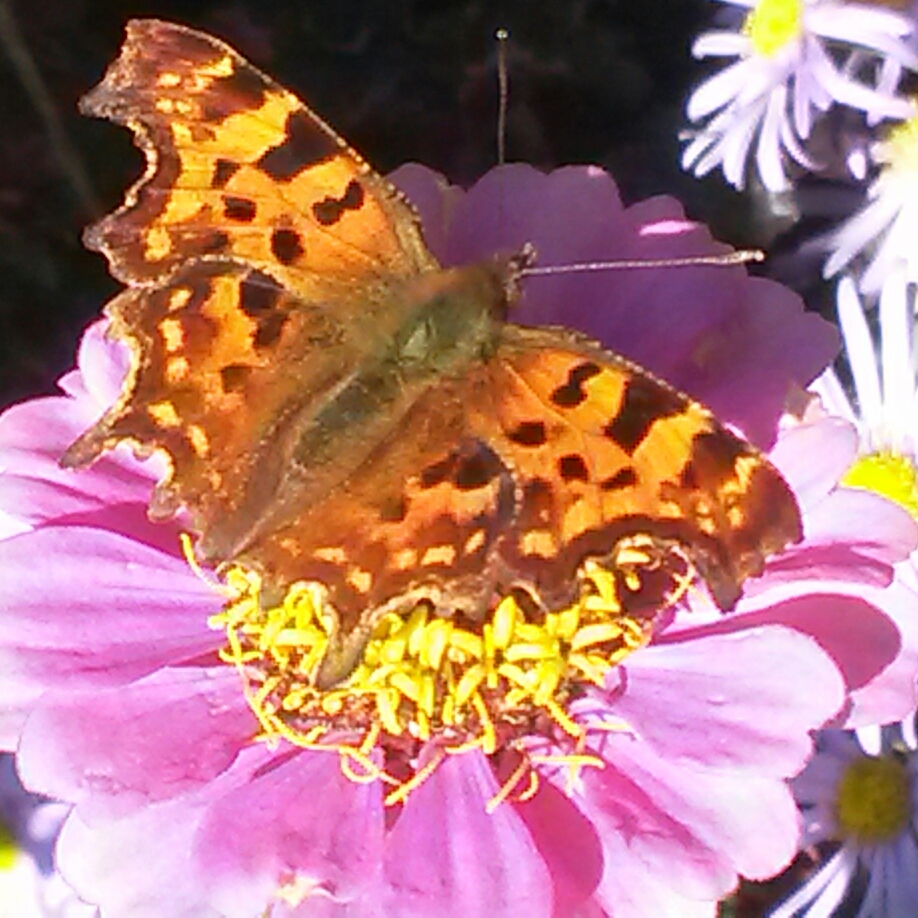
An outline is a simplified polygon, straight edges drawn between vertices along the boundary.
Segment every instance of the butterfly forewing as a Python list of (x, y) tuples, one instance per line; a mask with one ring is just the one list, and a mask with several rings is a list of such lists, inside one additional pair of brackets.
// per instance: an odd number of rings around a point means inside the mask
[(151, 20), (130, 21), (125, 44), (101, 83), (82, 100), (82, 110), (129, 126), (148, 158), (148, 170), (128, 195), (122, 208), (88, 230), (87, 243), (108, 254), (114, 274), (127, 283), (159, 279), (196, 258), (236, 258), (265, 271), (307, 299), (322, 301), (331, 295), (353, 310), (355, 288), (377, 284), (436, 266), (425, 248), (413, 209), (322, 121), (303, 104), (219, 40), (177, 25)]

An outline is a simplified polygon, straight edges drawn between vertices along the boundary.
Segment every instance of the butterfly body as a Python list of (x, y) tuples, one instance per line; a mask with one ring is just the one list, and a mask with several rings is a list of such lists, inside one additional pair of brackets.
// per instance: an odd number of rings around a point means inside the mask
[[(253, 567), (279, 593), (298, 580), (321, 584), (334, 618), (333, 639), (315, 681), (331, 686), (351, 672), (374, 625), (385, 614), (426, 600), (438, 615), (480, 621), (499, 595), (522, 587), (544, 608), (557, 608), (575, 595), (584, 563), (592, 558), (620, 568), (621, 548), (639, 538), (661, 570), (674, 551), (692, 561), (724, 609), (735, 603), (745, 578), (760, 571), (766, 556), (801, 536), (794, 496), (764, 457), (717, 422), (708, 410), (597, 343), (564, 328), (526, 328), (506, 321), (516, 289), (517, 261), (505, 258), (444, 270), (428, 252), (411, 206), (305, 106), (218, 40), (166, 22), (131, 22), (124, 50), (83, 108), (130, 126), (149, 159), (146, 173), (119, 210), (88, 231), (88, 244), (104, 252), (128, 288), (107, 306), (112, 334), (132, 348), (133, 368), (119, 401), (66, 452), (64, 464), (81, 465), (122, 441), (165, 452), (172, 466), (150, 505), (155, 518), (188, 510), (202, 560)], [(641, 589), (620, 569), (623, 589), (641, 602)]]

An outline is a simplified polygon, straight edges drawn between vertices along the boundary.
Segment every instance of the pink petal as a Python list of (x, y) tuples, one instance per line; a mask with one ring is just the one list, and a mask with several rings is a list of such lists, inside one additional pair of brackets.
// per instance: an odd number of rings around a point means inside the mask
[(490, 816), (484, 806), (500, 789), (485, 756), (474, 751), (446, 758), (430, 778), (411, 795), (387, 839), (385, 858), (386, 886), (383, 913), (401, 918), (425, 918), (434, 914), (448, 918), (466, 918), (473, 915), (504, 916), (551, 916), (553, 897), (551, 878), (534, 841), (514, 806), (499, 806)]
[(660, 757), (648, 744), (631, 741), (624, 734), (610, 735), (603, 753), (607, 768), (584, 770), (582, 806), (597, 826), (606, 847), (606, 867), (599, 899), (617, 916), (637, 916), (658, 913), (644, 910), (648, 901), (676, 896), (713, 903), (734, 888), (738, 872), (750, 877), (768, 877), (786, 865), (796, 852), (798, 822), (793, 797), (784, 782)]
[(207, 783), (225, 770), (257, 731), (257, 723), (242, 694), (240, 676), (227, 666), (216, 669), (162, 670), (127, 686), (78, 692), (52, 692), (44, 696), (24, 728), (18, 752), (18, 766), (25, 782), (49, 795), (78, 804), (83, 819), (122, 817), (147, 805), (185, 793)]
[(0, 563), (6, 575), (0, 603), (0, 669), (4, 680), (55, 686), (81, 687), (118, 684), (136, 679), (167, 664), (180, 662), (217, 649), (223, 636), (207, 627), (207, 617), (221, 605), (218, 596), (193, 574), (184, 560), (112, 533), (75, 526), (45, 528), (0, 542)]
[[(515, 804), (515, 808), (527, 827), (552, 877), (555, 894), (554, 912), (558, 916), (579, 912), (580, 907), (595, 891), (603, 872), (602, 846), (595, 827), (571, 801), (569, 797), (549, 781), (543, 779), (535, 796), (527, 802)], [(503, 780), (510, 778), (509, 768), (499, 772), (499, 777)]]
[[(642, 740), (662, 756), (712, 766), (733, 768), (751, 774), (787, 777), (801, 769), (812, 751), (808, 731), (820, 727), (844, 703), (844, 686), (836, 668), (815, 641), (788, 628), (753, 625), (744, 621), (740, 631), (719, 634), (716, 626), (680, 634), (633, 655), (623, 666), (626, 675), (625, 690), (615, 698), (614, 709)], [(794, 672), (794, 679), (775, 679), (777, 672)], [(704, 725), (700, 730), (685, 729), (686, 724)]]
[[(736, 628), (757, 627), (769, 624), (784, 625), (812, 638), (835, 663), (850, 693), (866, 688), (900, 656), (903, 647), (902, 633), (892, 618), (870, 601), (871, 592), (864, 587), (852, 588), (848, 585), (850, 596), (842, 593), (843, 585), (825, 583), (826, 588), (838, 588), (838, 593), (812, 593), (812, 585), (804, 587), (798, 584), (787, 591), (773, 591), (766, 602), (763, 596), (759, 611), (747, 611), (722, 619), (720, 623), (706, 627), (705, 631), (722, 633)], [(793, 672), (795, 678), (786, 681), (797, 694), (795, 701), (788, 701), (789, 706), (796, 706), (807, 693), (801, 682), (810, 674), (797, 665), (778, 663), (778, 671)], [(847, 706), (840, 713), (846, 717), (849, 712)], [(850, 694), (846, 705), (852, 704)]]
[(802, 424), (783, 431), (768, 456), (791, 486), (802, 510), (807, 512), (828, 496), (856, 457), (858, 440), (858, 434), (854, 426), (838, 418), (827, 417), (813, 423)]
[(195, 841), (196, 856), (217, 892), (214, 902), (228, 908), (236, 895), (235, 886), (239, 877), (254, 878), (258, 887), (264, 878), (274, 888), (293, 877), (308, 878), (321, 886), (321, 894), (306, 900), (309, 905), (328, 897), (340, 904), (364, 895), (368, 889), (377, 893), (382, 855), (384, 822), (380, 783), (357, 784), (344, 776), (337, 753), (302, 750), (291, 750), (273, 754), (273, 760), (258, 768), (247, 782), (221, 797), (208, 810)]
[(264, 909), (275, 886), (255, 877), (238, 876), (236, 907), (227, 910), (217, 909), (211, 901), (213, 886), (207, 870), (197, 859), (197, 840), (207, 808), (250, 779), (258, 769), (271, 761), (272, 754), (261, 745), (245, 750), (230, 769), (198, 791), (146, 806), (120, 819), (87, 821), (81, 818), (79, 807), (73, 810), (63, 828), (57, 844), (56, 862), (65, 878), (85, 900), (99, 904), (104, 915), (173, 918), (251, 918)]
[(96, 408), (99, 413), (113, 404), (119, 396), (130, 362), (129, 350), (122, 344), (108, 339), (106, 335), (108, 324), (106, 320), (99, 320), (89, 326), (81, 339), (77, 361), (79, 369), (66, 374), (58, 383), (66, 394), (79, 399), (88, 399)]

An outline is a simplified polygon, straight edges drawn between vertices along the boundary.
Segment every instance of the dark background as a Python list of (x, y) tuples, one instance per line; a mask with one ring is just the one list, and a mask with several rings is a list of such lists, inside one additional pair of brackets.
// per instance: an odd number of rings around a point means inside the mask
[[(743, 199), (714, 179), (701, 183), (678, 172), (678, 139), (685, 97), (707, 68), (690, 58), (690, 43), (720, 5), (700, 0), (521, 0), (507, 3), (494, 0), (252, 0), (142, 3), (111, 0), (0, 0), (0, 406), (30, 395), (53, 391), (55, 378), (71, 364), (79, 332), (116, 290), (101, 257), (83, 250), (79, 235), (87, 222), (116, 206), (143, 166), (126, 130), (78, 115), (77, 102), (117, 53), (128, 17), (153, 16), (177, 21), (217, 34), (302, 97), (383, 172), (414, 159), (439, 170), (454, 182), (469, 184), (495, 163), (498, 102), (495, 29), (507, 27), (510, 88), (506, 157), (546, 168), (569, 163), (599, 163), (612, 170), (628, 202), (660, 191), (677, 194), (696, 218), (710, 221), (717, 210), (734, 214)], [(729, 224), (719, 235), (736, 242), (737, 229)]]

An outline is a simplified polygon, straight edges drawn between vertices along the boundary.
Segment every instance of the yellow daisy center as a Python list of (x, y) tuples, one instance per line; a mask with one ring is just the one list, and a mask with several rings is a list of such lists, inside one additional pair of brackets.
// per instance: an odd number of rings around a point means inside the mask
[(0, 820), (0, 870), (9, 870), (14, 866), (18, 851), (14, 836), (9, 828)]
[(877, 452), (859, 458), (849, 469), (841, 479), (841, 484), (873, 491), (900, 505), (916, 519), (918, 519), (918, 475), (914, 464), (909, 458), (894, 452)]
[(898, 171), (918, 171), (918, 115), (893, 126), (878, 147), (877, 159), (884, 163), (894, 165)]
[(847, 767), (836, 788), (835, 813), (840, 833), (861, 843), (877, 843), (889, 841), (901, 833), (908, 824), (911, 813), (911, 781), (905, 762), (896, 755), (864, 756), (853, 760)]
[[(593, 756), (583, 755), (585, 732), (566, 710), (590, 685), (602, 687), (610, 670), (652, 638), (659, 612), (624, 612), (619, 590), (635, 591), (644, 573), (660, 572), (660, 554), (634, 536), (619, 543), (611, 572), (595, 561), (584, 562), (579, 601), (560, 611), (542, 611), (512, 594), (505, 596), (482, 623), (461, 616), (439, 617), (423, 602), (403, 614), (389, 613), (377, 623), (358, 666), (344, 681), (328, 689), (317, 688), (314, 678), (328, 645), (333, 624), (321, 584), (295, 583), (277, 606), (264, 604), (258, 575), (232, 567), (226, 577), (233, 598), (209, 623), (227, 633), (221, 658), (241, 672), (245, 695), (260, 724), (262, 741), (282, 738), (300, 747), (339, 753), (344, 774), (358, 782), (380, 780), (391, 786), (386, 803), (397, 804), (436, 768), (443, 755), (416, 771), (413, 765), (422, 746), (433, 740), (444, 755), (480, 749), (487, 755), (519, 746), (523, 737), (544, 737), (571, 750), (564, 763), (572, 767), (603, 764)], [(664, 598), (664, 608), (678, 600), (692, 580), (692, 573), (682, 557), (671, 575), (676, 591)], [(529, 776), (530, 794), (535, 792), (532, 773), (520, 768), (499, 796), (502, 800)]]
[(749, 37), (757, 54), (768, 57), (775, 54), (789, 43), (799, 38), (803, 30), (803, 20), (804, 0), (760, 0), (747, 16), (743, 25), (743, 33)]

